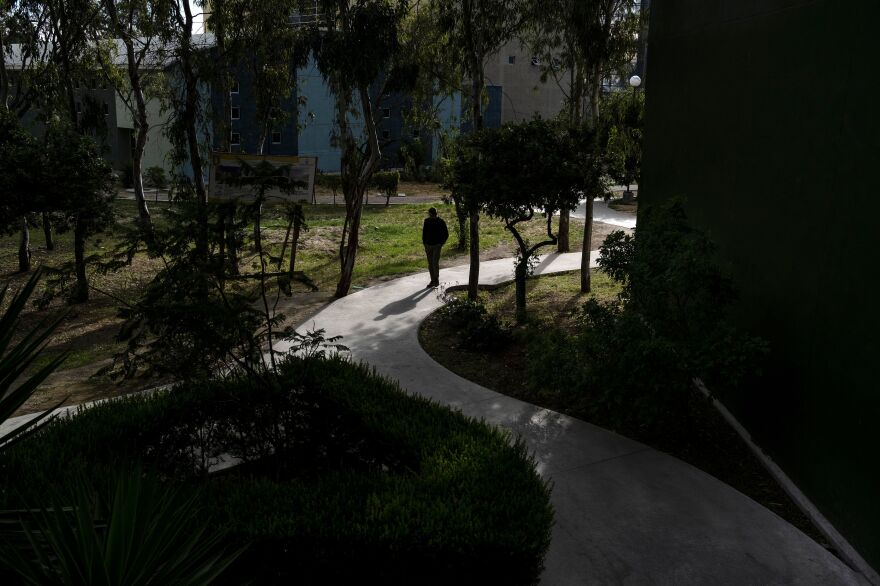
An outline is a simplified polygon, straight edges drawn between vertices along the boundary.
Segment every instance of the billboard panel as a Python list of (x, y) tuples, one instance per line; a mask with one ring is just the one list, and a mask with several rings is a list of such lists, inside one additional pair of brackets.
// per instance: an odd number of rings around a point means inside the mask
[(278, 170), (278, 174), (289, 179), (293, 182), (299, 182), (290, 193), (277, 189), (271, 189), (266, 192), (267, 203), (285, 201), (298, 201), (302, 199), (312, 201), (314, 192), (317, 163), (317, 157), (309, 157), (223, 153), (213, 153), (209, 186), (209, 198), (213, 201), (222, 201), (234, 199), (249, 201), (254, 199), (256, 191), (254, 185), (242, 185), (239, 180), (243, 176), (249, 176), (248, 167), (254, 168), (262, 164), (268, 164)]

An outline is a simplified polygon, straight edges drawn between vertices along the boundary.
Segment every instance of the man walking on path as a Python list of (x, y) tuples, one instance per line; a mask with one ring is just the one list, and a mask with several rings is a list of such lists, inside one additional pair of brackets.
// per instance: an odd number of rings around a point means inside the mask
[(448, 238), (448, 230), (445, 221), (438, 217), (436, 208), (431, 207), (428, 212), (429, 217), (424, 220), (422, 239), (425, 249), (427, 257), (430, 276), (431, 280), (427, 287), (435, 287), (439, 286), (439, 263), (442, 247)]

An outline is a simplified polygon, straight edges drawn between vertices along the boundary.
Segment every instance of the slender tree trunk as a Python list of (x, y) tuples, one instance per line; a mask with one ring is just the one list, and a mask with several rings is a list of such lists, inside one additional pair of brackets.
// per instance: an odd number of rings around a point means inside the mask
[(138, 210), (139, 218), (142, 228), (149, 229), (152, 227), (150, 211), (149, 211), (145, 197), (143, 178), (143, 153), (145, 149), (147, 136), (147, 132), (138, 128), (135, 143), (135, 151), (132, 155), (132, 175), (134, 186), (135, 197)]
[(86, 273), (85, 250), (85, 237), (78, 217), (74, 229), (74, 251), (76, 282), (74, 290), (70, 298), (71, 303), (80, 303), (88, 301), (89, 296), (88, 281)]
[[(352, 155), (358, 149), (348, 132), (346, 117), (345, 101), (337, 102), (337, 123), (341, 134), (346, 137), (348, 154), (343, 157), (342, 166), (343, 187), (345, 190), (346, 206), (347, 242), (341, 248), (341, 273), (335, 294), (336, 298), (348, 295), (353, 276), (353, 271), (359, 243), (359, 229), (367, 187), (379, 162), (381, 154), (372, 103), (366, 86), (357, 86), (365, 128), (367, 130), (368, 156), (366, 160)], [(359, 161), (360, 165), (357, 169), (351, 168), (353, 161)], [(344, 229), (343, 240), (346, 235)]]
[(198, 257), (203, 264), (207, 264), (208, 250), (208, 234), (207, 193), (203, 173), (203, 162), (199, 147), (197, 132), (197, 123), (200, 94), (192, 60), (193, 54), (192, 41), (193, 19), (191, 8), (187, 1), (182, 1), (180, 5), (184, 12), (184, 17), (180, 41), (180, 64), (184, 79), (184, 109), (182, 115), (182, 122), (185, 129), (188, 147), (188, 151), (198, 205), (198, 232), (196, 240), (196, 249)]
[[(480, 237), (479, 232), (479, 211), (472, 208), (469, 212), (469, 252), (470, 262), (468, 286), (468, 298), (472, 300), (477, 299), (478, 293), (480, 261), (479, 250)], [(472, 106), (473, 126), (475, 133), (483, 129), (483, 122), (481, 106), (481, 99), (483, 82), (482, 67), (482, 61), (473, 64), (475, 74), (472, 83)]]
[(468, 287), (468, 298), (472, 300), (477, 299), (478, 291), (480, 263), (479, 250), (479, 212), (473, 209), (469, 214), (469, 228), (470, 250), (469, 259), (470, 261)]
[(346, 296), (350, 289), (352, 281), (354, 265), (357, 251), (359, 244), (359, 228), (362, 216), (363, 207), (361, 204), (363, 196), (361, 192), (356, 198), (357, 205), (353, 206), (350, 222), (348, 224), (348, 236), (347, 241), (343, 250), (343, 255), (341, 261), (341, 272), (340, 279), (337, 285), (335, 296), (339, 298)]
[(528, 259), (524, 256), (515, 268), (515, 286), (516, 308), (516, 317), (517, 323), (522, 324), (527, 320), (526, 310), (526, 271), (528, 264)]
[(593, 194), (587, 194), (584, 233), (581, 263), (581, 293), (589, 293), (591, 289), (590, 254), (592, 235), (593, 201)]
[(570, 251), (569, 233), (570, 229), (570, 212), (567, 208), (559, 211), (558, 239), (557, 244), (557, 250), (561, 253), (566, 253)]
[(468, 237), (468, 215), (463, 206), (460, 197), (453, 194), (453, 200), (455, 207), (456, 216), (458, 224), (458, 238), (457, 249), (463, 251), (467, 247)]
[(28, 272), (31, 268), (30, 234), (27, 217), (22, 215), (20, 223), (21, 229), (21, 234), (18, 254), (19, 266), (19, 272)]
[(257, 250), (262, 250), (261, 231), (262, 195), (259, 200), (255, 204), (255, 214), (253, 232), (254, 245)]
[(50, 251), (55, 250), (54, 236), (53, 238), (51, 218), (48, 213), (44, 211), (42, 214), (42, 224), (45, 240), (46, 249)]
[(293, 276), (294, 273), (298, 247), (298, 243), (300, 236), (302, 222), (297, 218), (294, 222), (291, 246), (290, 260), (289, 265), (289, 275)]

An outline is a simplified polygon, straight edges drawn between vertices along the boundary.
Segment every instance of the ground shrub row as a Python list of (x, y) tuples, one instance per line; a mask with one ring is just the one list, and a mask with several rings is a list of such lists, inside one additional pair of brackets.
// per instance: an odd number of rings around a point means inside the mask
[[(73, 418), (58, 419), (0, 456), (0, 508), (35, 507), (54, 500), (66, 480), (86, 475), (97, 487), (121, 464), (137, 461), (167, 482), (198, 494), (199, 513), (211, 526), (224, 528), (231, 545), (251, 543), (224, 578), (230, 583), (338, 583), (431, 584), (536, 583), (549, 542), (553, 514), (547, 485), (537, 474), (523, 444), (495, 429), (425, 400), (404, 394), (397, 386), (363, 367), (340, 360), (290, 359), (277, 377), (258, 384), (241, 381), (214, 382), (110, 401), (82, 411)], [(208, 471), (220, 458), (239, 458), (242, 464), (208, 475)]]

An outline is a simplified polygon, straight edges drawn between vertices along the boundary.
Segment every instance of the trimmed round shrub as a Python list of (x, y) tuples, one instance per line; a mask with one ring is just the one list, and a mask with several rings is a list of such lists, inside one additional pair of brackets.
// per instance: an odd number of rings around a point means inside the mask
[(170, 483), (197, 492), (200, 512), (214, 526), (224, 528), (232, 545), (251, 543), (224, 578), (227, 583), (290, 584), (380, 583), (385, 584), (535, 584), (539, 578), (553, 520), (548, 484), (539, 477), (524, 444), (502, 431), (419, 397), (410, 396), (366, 367), (335, 359), (289, 360), (277, 377), (259, 383), (243, 380), (203, 383), (156, 394), (125, 397), (80, 410), (75, 417), (55, 419), (37, 433), (0, 456), (0, 508), (33, 507), (49, 501), (62, 482), (84, 473), (98, 486), (122, 462), (138, 461)]

